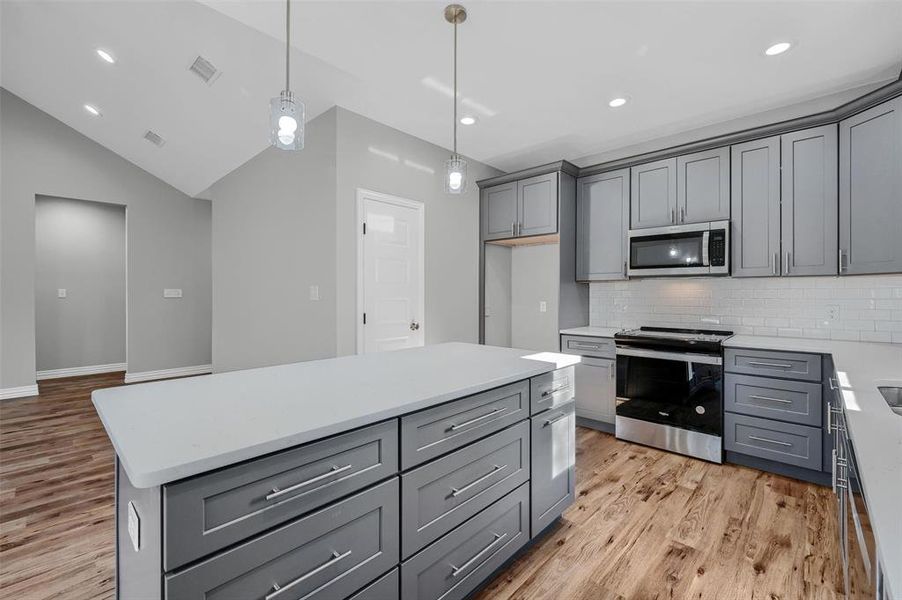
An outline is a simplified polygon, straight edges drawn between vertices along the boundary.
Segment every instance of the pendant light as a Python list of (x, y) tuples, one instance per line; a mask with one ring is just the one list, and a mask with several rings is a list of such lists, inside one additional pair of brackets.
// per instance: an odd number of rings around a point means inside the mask
[(457, 27), (467, 19), (467, 13), (463, 6), (456, 4), (450, 4), (444, 10), (444, 18), (453, 25), (454, 30), (453, 53), (453, 151), (452, 158), (446, 161), (445, 192), (451, 194), (461, 194), (466, 191), (467, 181), (467, 162), (460, 157), (457, 151), (457, 129), (458, 125), (457, 112), (457, 101), (458, 97), (457, 82)]
[(271, 119), (271, 143), (274, 147), (284, 150), (303, 150), (304, 144), (305, 107), (303, 102), (295, 98), (293, 93), (290, 89), (290, 0), (286, 0), (286, 43), (285, 66), (285, 88), (278, 97), (272, 98), (270, 103)]

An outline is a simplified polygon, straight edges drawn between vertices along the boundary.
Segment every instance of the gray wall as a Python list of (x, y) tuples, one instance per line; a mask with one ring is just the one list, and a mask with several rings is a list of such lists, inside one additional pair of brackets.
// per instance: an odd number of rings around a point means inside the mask
[[(511, 255), (511, 343), (511, 347), (543, 351), (557, 351), (559, 330), (558, 320), (559, 244), (543, 244), (539, 245), (513, 247)], [(539, 310), (541, 301), (547, 302), (547, 309), (544, 313)]]
[[(335, 355), (335, 115), (333, 108), (307, 124), (304, 151), (286, 152), (271, 148), (264, 151), (214, 184), (207, 192), (213, 200), (213, 363), (215, 372), (328, 357)], [(320, 301), (310, 301), (310, 285), (319, 285)]]
[[(34, 212), (36, 195), (56, 196), (126, 205), (128, 210), (128, 357), (130, 373), (210, 363), (211, 312), (210, 204), (207, 200), (192, 199), (5, 90), (0, 93), (0, 246), (0, 348), (0, 389), (31, 385), (35, 382), (35, 229)], [(179, 300), (165, 300), (162, 295), (163, 288), (182, 288), (185, 296)]]
[(359, 320), (356, 305), (357, 258), (356, 189), (362, 188), (394, 195), (425, 203), (425, 342), (429, 344), (451, 341), (478, 342), (478, 294), (479, 194), (475, 180), (502, 174), (497, 170), (468, 158), (468, 190), (462, 196), (450, 196), (443, 192), (444, 162), (450, 157), (448, 150), (339, 107), (337, 111), (337, 214), (335, 237), (337, 276), (337, 354), (342, 355), (356, 353), (356, 330)]
[(484, 338), (485, 344), (506, 347), (511, 347), (511, 287), (512, 283), (511, 274), (511, 262), (512, 248), (495, 244), (485, 244), (485, 325)]
[[(39, 196), (35, 205), (35, 283), (37, 371), (122, 363), (126, 361), (126, 216), (124, 206), (94, 202)], [(59, 288), (67, 289), (66, 298), (58, 298)]]

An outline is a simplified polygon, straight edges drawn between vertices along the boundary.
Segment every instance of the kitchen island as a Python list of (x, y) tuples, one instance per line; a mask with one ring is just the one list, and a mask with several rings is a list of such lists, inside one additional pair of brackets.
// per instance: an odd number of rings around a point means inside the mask
[(311, 598), (461, 598), (469, 594), (554, 521), (574, 499), (575, 451), (572, 366), (578, 357), (458, 343), (450, 343), (394, 352), (337, 358), (95, 391), (92, 400), (117, 453), (117, 594), (119, 598), (260, 598), (265, 600)]

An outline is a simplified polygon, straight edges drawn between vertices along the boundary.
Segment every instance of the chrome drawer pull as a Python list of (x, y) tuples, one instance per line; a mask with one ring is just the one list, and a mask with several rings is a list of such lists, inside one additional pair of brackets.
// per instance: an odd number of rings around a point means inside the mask
[(601, 349), (601, 345), (597, 344), (577, 342), (570, 342), (569, 345), (570, 348), (592, 350), (597, 350)]
[(493, 465), (493, 469), (488, 473), (480, 477), (468, 484), (460, 488), (451, 487), (452, 497), (456, 497), (464, 493), (475, 486), (494, 475), (498, 472), (508, 467), (506, 464), (502, 466)]
[(831, 390), (835, 390), (839, 389), (838, 381), (835, 378), (831, 377), (828, 380), (830, 387)]
[(793, 445), (790, 443), (766, 438), (750, 435), (747, 438), (758, 441), (766, 442), (779, 445), (789, 447)]
[(265, 496), (265, 500), (269, 501), (275, 499), (309, 485), (316, 483), (336, 474), (344, 472), (352, 468), (351, 463), (340, 467), (333, 465), (330, 470), (325, 473), (283, 489), (276, 487), (272, 488), (271, 492)]
[(544, 398), (555, 394), (562, 391), (569, 389), (569, 385), (564, 385), (553, 389), (542, 392), (541, 396)]
[(784, 399), (758, 395), (752, 395), (748, 396), (753, 399), (777, 402), (781, 403), (792, 404), (791, 400)]
[(562, 413), (552, 418), (548, 419), (544, 421), (543, 427), (546, 427), (567, 417), (568, 416), (566, 413)]
[(336, 551), (332, 551), (332, 558), (326, 562), (294, 580), (282, 587), (278, 583), (274, 583), (272, 587), (273, 591), (265, 596), (265, 600), (271, 600), (278, 597), (279, 595), (338, 562), (352, 554), (351, 549), (341, 554)]
[(493, 541), (491, 542), (484, 548), (469, 560), (459, 567), (451, 565), (452, 569), (451, 576), (456, 577), (462, 572), (466, 570), (474, 563), (493, 548), (496, 544), (505, 539), (508, 535), (508, 533), (500, 534), (495, 533)]
[(450, 430), (453, 431), (463, 428), (500, 413), (506, 411), (508, 407), (500, 407), (489, 412), (483, 415), (459, 424), (450, 424)]
[(792, 368), (792, 364), (779, 363), (761, 362), (753, 361), (749, 361), (748, 365), (760, 366), (764, 367), (777, 368), (783, 368), (785, 369)]

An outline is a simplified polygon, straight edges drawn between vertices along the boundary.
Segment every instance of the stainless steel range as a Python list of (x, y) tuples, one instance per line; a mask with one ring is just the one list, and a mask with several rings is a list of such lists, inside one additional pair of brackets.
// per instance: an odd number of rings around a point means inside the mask
[(719, 463), (722, 462), (723, 406), (723, 341), (733, 334), (729, 331), (643, 327), (615, 334), (617, 377), (615, 432), (617, 438), (640, 443)]

